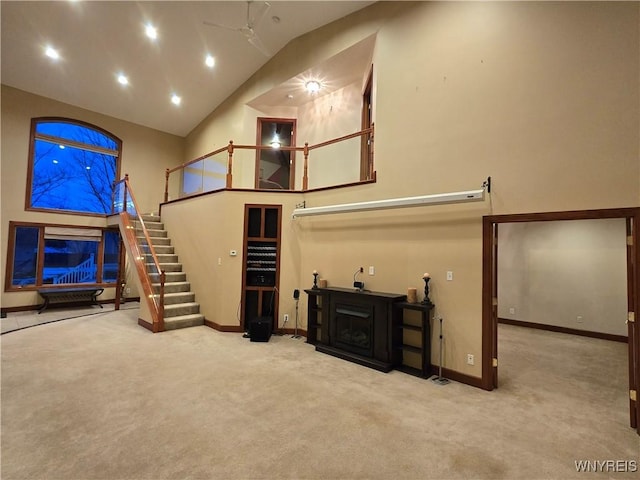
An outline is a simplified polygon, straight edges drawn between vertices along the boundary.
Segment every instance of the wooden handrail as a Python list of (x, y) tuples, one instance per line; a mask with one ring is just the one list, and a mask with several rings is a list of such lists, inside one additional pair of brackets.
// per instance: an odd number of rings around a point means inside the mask
[(129, 243), (136, 246), (138, 257), (144, 259), (144, 263), (136, 258), (136, 267), (144, 289), (145, 289), (145, 281), (148, 285), (149, 291), (145, 291), (146, 297), (152, 299), (155, 294), (152, 287), (148, 272), (145, 266), (147, 253), (140, 251), (139, 245), (136, 238), (135, 229), (130, 223), (130, 218), (127, 209), (127, 191), (131, 198), (138, 220), (142, 228), (143, 235), (149, 248), (153, 263), (160, 278), (160, 284), (159, 301), (157, 305), (154, 301), (154, 308), (153, 310), (156, 314), (154, 320), (154, 330), (157, 323), (160, 332), (164, 330), (164, 285), (166, 276), (161, 267), (144, 221), (140, 214), (139, 207), (132, 189), (129, 182), (128, 174), (125, 174), (124, 182), (125, 186), (125, 196), (124, 211), (120, 214), (124, 224), (124, 220), (126, 217), (126, 223), (133, 232), (128, 239), (134, 243)]
[[(373, 162), (373, 140), (374, 126), (373, 123), (371, 127), (340, 137), (313, 145), (309, 145), (307, 141), (303, 147), (295, 146), (280, 146), (277, 150), (294, 152), (299, 151), (304, 153), (304, 169), (302, 191), (308, 190), (308, 159), (310, 151), (319, 148), (327, 146), (347, 140), (365, 135), (370, 135), (370, 143), (368, 163), (368, 171), (370, 179), (374, 177)], [(203, 155), (197, 158), (173, 168), (166, 170), (165, 183), (164, 201), (168, 203), (169, 178), (170, 174), (183, 169), (194, 163), (226, 151), (228, 152), (227, 172), (226, 175), (225, 188), (231, 189), (233, 184), (233, 153), (237, 149), (262, 151), (275, 149), (269, 145), (249, 145), (247, 144), (235, 145), (231, 139), (228, 145)]]
[(167, 169), (169, 174), (179, 170), (187, 167), (192, 164), (225, 151), (228, 151), (228, 145), (227, 145), (211, 152), (205, 154), (195, 159), (191, 160), (171, 169)]
[(269, 145), (234, 145), (234, 149), (243, 149), (266, 150), (270, 150), (293, 151), (303, 151), (305, 147), (289, 146), (282, 146), (275, 148)]
[(365, 134), (372, 133), (373, 129), (371, 127), (357, 132), (330, 140), (320, 143), (315, 145), (309, 146), (309, 150), (311, 150), (322, 147), (341, 142), (342, 141), (361, 136)]

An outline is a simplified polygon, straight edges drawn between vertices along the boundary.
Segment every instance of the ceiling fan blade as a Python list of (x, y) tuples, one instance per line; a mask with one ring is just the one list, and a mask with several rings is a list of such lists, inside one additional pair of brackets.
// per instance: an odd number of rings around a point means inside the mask
[(237, 31), (242, 30), (235, 27), (233, 27), (225, 25), (207, 21), (205, 21), (207, 20), (203, 21), (203, 24), (208, 26), (215, 27), (223, 28), (228, 30)]
[(257, 49), (264, 55), (268, 57), (272, 56), (271, 52), (269, 51), (258, 36), (254, 33), (254, 35), (252, 36), (247, 37), (248, 41), (252, 45)]
[(248, 18), (248, 26), (254, 28), (258, 26), (261, 22), (270, 8), (271, 8), (271, 4), (265, 1), (262, 6), (260, 11), (252, 18)]

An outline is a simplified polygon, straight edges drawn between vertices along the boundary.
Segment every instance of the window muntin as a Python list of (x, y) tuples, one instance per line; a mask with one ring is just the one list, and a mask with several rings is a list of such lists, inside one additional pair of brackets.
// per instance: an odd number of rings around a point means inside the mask
[(113, 186), (118, 176), (121, 141), (115, 137), (93, 126), (63, 119), (33, 119), (32, 124), (33, 129), (27, 202), (27, 208), (89, 214), (110, 214)]
[(117, 280), (120, 240), (119, 232), (105, 229), (25, 224), (10, 223), (7, 265), (13, 267), (7, 270), (7, 278), (5, 282), (5, 290), (16, 290), (33, 289), (42, 286), (98, 285), (115, 285)]

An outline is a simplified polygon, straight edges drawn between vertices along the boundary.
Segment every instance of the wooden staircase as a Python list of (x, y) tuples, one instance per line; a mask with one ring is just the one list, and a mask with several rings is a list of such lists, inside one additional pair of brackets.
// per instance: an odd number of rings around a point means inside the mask
[[(141, 215), (160, 264), (160, 268), (165, 271), (164, 320), (165, 330), (169, 330), (204, 325), (204, 316), (200, 314), (200, 306), (195, 300), (195, 294), (190, 291), (190, 285), (186, 278), (186, 274), (183, 270), (166, 231), (160, 217), (155, 215)], [(158, 273), (153, 272), (153, 264), (149, 253), (148, 257), (147, 268), (155, 292), (159, 293), (160, 287), (160, 279)], [(141, 232), (137, 232), (138, 242), (143, 245), (145, 241)]]

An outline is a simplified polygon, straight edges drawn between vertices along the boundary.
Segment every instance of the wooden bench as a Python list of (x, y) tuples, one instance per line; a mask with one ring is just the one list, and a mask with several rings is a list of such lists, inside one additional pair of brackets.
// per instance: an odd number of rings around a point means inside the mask
[(63, 304), (67, 306), (72, 306), (84, 304), (98, 305), (100, 308), (104, 308), (97, 300), (98, 296), (103, 293), (104, 289), (96, 287), (80, 287), (76, 288), (56, 289), (39, 289), (38, 293), (44, 299), (44, 303), (38, 310), (38, 315), (52, 304)]

